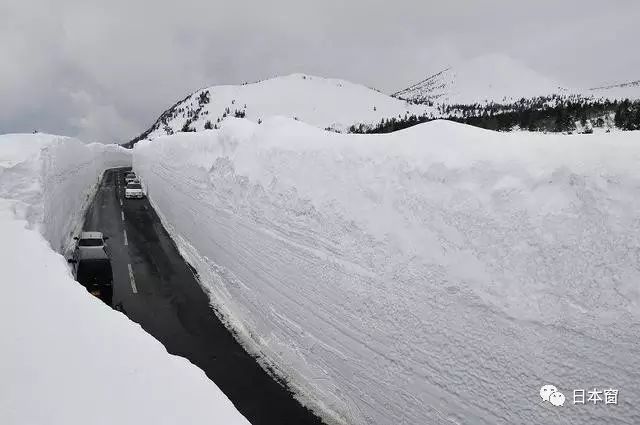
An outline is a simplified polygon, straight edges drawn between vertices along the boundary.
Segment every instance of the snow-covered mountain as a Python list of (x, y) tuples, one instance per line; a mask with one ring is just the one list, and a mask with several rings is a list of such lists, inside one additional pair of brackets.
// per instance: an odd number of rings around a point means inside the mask
[(495, 54), (481, 57), (444, 69), (420, 82), (390, 96), (368, 87), (343, 80), (299, 74), (277, 77), (249, 84), (213, 86), (196, 91), (163, 112), (152, 126), (127, 145), (131, 146), (138, 141), (176, 133), (219, 128), (226, 117), (241, 117), (257, 123), (274, 116), (286, 116), (320, 128), (343, 132), (389, 132), (437, 118), (451, 119), (494, 130), (526, 129), (531, 131), (588, 132), (597, 127), (605, 131), (613, 128), (630, 129), (640, 128), (640, 119), (636, 117), (639, 102), (629, 105), (610, 104), (603, 99), (640, 99), (640, 81), (620, 84), (610, 84), (592, 88), (568, 88), (505, 55)]
[(292, 74), (249, 84), (213, 86), (199, 90), (188, 96), (163, 113), (150, 129), (141, 135), (138, 139), (150, 139), (180, 131), (202, 130), (208, 127), (219, 127), (220, 122), (229, 116), (244, 117), (252, 121), (257, 122), (272, 116), (287, 116), (321, 128), (342, 131), (354, 124), (379, 122), (383, 118), (396, 117), (407, 114), (423, 114), (433, 109), (425, 105), (413, 105), (370, 88), (338, 79), (332, 79), (300, 74)]
[(578, 96), (583, 98), (640, 99), (640, 81), (618, 84), (610, 84), (592, 88), (564, 87), (559, 83), (536, 72), (524, 64), (504, 55), (493, 54), (475, 58), (452, 67), (448, 67), (407, 88), (394, 93), (394, 97), (416, 103), (457, 104), (496, 103), (500, 104), (511, 103), (523, 98), (527, 99), (557, 95)]
[(421, 103), (469, 104), (479, 102), (503, 102), (516, 99), (550, 95), (564, 91), (558, 83), (532, 70), (523, 64), (506, 56), (496, 54), (479, 57), (454, 67), (449, 67), (405, 89), (392, 94), (395, 98)]
[(395, 93), (391, 96), (413, 103), (436, 107), (436, 112), (427, 116), (408, 117), (381, 123), (373, 127), (355, 128), (359, 132), (383, 133), (394, 131), (437, 118), (453, 120), (492, 130), (506, 131), (519, 130), (571, 133), (575, 132), (586, 133), (616, 129), (627, 130), (640, 130), (640, 81), (617, 84), (609, 84), (591, 88), (564, 87), (507, 56), (494, 54), (477, 58), (442, 70), (421, 81)]

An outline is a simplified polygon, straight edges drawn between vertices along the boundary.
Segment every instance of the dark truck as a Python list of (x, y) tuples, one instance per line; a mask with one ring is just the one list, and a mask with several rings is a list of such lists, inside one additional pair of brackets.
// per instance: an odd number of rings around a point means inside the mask
[(73, 264), (76, 280), (86, 288), (89, 292), (102, 300), (109, 305), (112, 305), (113, 285), (113, 277), (111, 263), (109, 258), (104, 249), (93, 249), (89, 250), (79, 250), (74, 254), (74, 258), (68, 259), (68, 262)]

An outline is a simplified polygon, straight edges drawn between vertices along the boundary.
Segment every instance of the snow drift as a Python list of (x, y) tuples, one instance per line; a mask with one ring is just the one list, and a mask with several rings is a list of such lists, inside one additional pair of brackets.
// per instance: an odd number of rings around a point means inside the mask
[[(635, 403), (640, 396), (640, 289), (640, 207), (638, 166), (640, 162), (639, 133), (569, 136), (517, 133), (501, 134), (439, 120), (387, 135), (345, 135), (329, 133), (288, 119), (271, 119), (258, 126), (245, 120), (229, 120), (221, 130), (179, 134), (139, 143), (134, 150), (134, 170), (142, 176), (152, 202), (187, 259), (194, 265), (215, 307), (246, 346), (287, 379), (303, 402), (333, 422), (390, 424), (534, 424), (639, 423), (640, 414)], [(549, 383), (558, 386), (571, 401), (572, 389), (619, 388), (619, 406), (573, 406), (569, 400), (561, 410), (539, 402), (539, 387)]]
[(220, 390), (198, 369), (181, 358), (168, 355), (163, 346), (124, 316), (110, 309), (74, 281), (64, 258), (51, 249), (64, 250), (71, 232), (81, 223), (82, 215), (104, 168), (131, 165), (131, 152), (118, 147), (96, 144), (86, 145), (75, 139), (39, 134), (37, 135), (0, 135), (0, 286), (3, 295), (0, 299), (0, 332), (3, 336), (0, 370), (0, 424), (164, 424), (191, 423), (248, 424)]

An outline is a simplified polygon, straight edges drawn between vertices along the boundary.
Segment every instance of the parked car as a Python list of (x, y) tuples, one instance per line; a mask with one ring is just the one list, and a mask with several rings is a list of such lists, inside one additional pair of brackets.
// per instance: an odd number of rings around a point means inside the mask
[(141, 184), (139, 183), (135, 183), (131, 182), (133, 183), (128, 183), (125, 189), (125, 198), (136, 198), (140, 199), (144, 197), (144, 195)]
[(132, 172), (128, 172), (125, 176), (125, 181), (127, 184), (134, 180), (138, 179), (137, 178), (136, 174)]
[(74, 257), (67, 260), (69, 263), (73, 264), (74, 274), (77, 281), (81, 284), (93, 295), (98, 297), (106, 303), (111, 305), (113, 296), (113, 277), (110, 259), (104, 249), (89, 249), (83, 250), (79, 249), (74, 252)]

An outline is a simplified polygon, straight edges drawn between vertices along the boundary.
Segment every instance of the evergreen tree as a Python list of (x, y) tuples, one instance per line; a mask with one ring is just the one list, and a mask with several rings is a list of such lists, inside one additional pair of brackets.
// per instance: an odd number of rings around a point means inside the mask
[(187, 120), (184, 124), (181, 130), (183, 132), (195, 132), (195, 129), (194, 129), (190, 127), (191, 123), (191, 121)]

